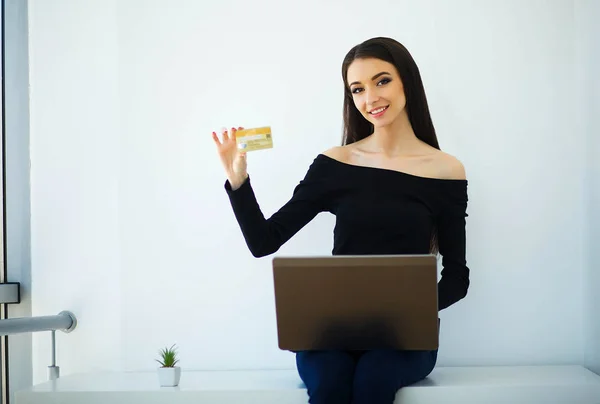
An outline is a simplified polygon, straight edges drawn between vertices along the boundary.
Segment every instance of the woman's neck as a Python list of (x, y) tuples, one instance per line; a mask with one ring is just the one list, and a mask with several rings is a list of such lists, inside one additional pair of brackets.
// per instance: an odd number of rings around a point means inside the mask
[(415, 154), (422, 150), (423, 142), (417, 138), (405, 112), (390, 124), (383, 127), (376, 128), (373, 133), (368, 139), (368, 146), (370, 151), (384, 154), (387, 157), (397, 157), (411, 155)]

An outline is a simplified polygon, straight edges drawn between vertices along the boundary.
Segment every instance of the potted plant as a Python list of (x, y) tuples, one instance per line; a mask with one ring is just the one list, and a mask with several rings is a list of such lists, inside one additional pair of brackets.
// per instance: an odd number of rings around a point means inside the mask
[(162, 365), (158, 370), (160, 385), (164, 387), (173, 387), (179, 384), (181, 373), (181, 368), (176, 365), (179, 361), (175, 347), (175, 344), (169, 348), (165, 348), (159, 351), (160, 359), (155, 360)]

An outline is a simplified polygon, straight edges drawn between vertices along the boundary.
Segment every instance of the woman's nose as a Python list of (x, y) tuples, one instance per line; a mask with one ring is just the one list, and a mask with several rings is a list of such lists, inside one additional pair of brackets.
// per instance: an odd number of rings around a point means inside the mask
[(372, 90), (366, 90), (366, 101), (368, 106), (373, 106), (379, 99), (380, 98), (376, 91)]

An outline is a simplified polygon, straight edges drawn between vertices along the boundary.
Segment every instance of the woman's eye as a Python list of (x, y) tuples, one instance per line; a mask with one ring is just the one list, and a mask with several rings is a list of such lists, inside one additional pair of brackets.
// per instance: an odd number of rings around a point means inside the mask
[[(391, 80), (390, 78), (384, 78), (377, 83), (378, 86), (387, 84), (392, 81)], [(362, 90), (362, 88), (358, 87), (356, 87), (351, 90), (352, 95), (353, 94), (356, 94)]]

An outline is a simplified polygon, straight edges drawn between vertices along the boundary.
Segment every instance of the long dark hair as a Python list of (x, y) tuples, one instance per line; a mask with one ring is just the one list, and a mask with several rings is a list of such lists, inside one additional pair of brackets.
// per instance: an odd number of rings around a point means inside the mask
[[(417, 138), (435, 148), (440, 149), (434, 126), (432, 122), (425, 92), (418, 66), (409, 52), (402, 44), (393, 39), (385, 37), (375, 37), (353, 47), (344, 58), (342, 66), (342, 73), (344, 88), (343, 114), (344, 126), (342, 145), (346, 145), (356, 142), (369, 136), (373, 133), (373, 125), (363, 117), (354, 104), (352, 94), (347, 81), (347, 72), (350, 65), (354, 60), (364, 58), (376, 58), (393, 64), (397, 70), (403, 83), (406, 101), (406, 108), (409, 121)], [(435, 254), (439, 252), (437, 223), (431, 233), (430, 252)]]
[(353, 47), (344, 58), (342, 66), (342, 74), (344, 86), (343, 118), (344, 122), (342, 145), (350, 144), (367, 137), (373, 133), (373, 125), (363, 117), (354, 104), (352, 94), (347, 82), (347, 72), (350, 65), (355, 59), (366, 58), (376, 58), (393, 64), (398, 71), (404, 87), (406, 102), (406, 108), (409, 120), (417, 138), (435, 148), (440, 150), (435, 130), (430, 114), (425, 92), (419, 70), (415, 61), (407, 49), (400, 43), (394, 39), (383, 37), (375, 37)]

